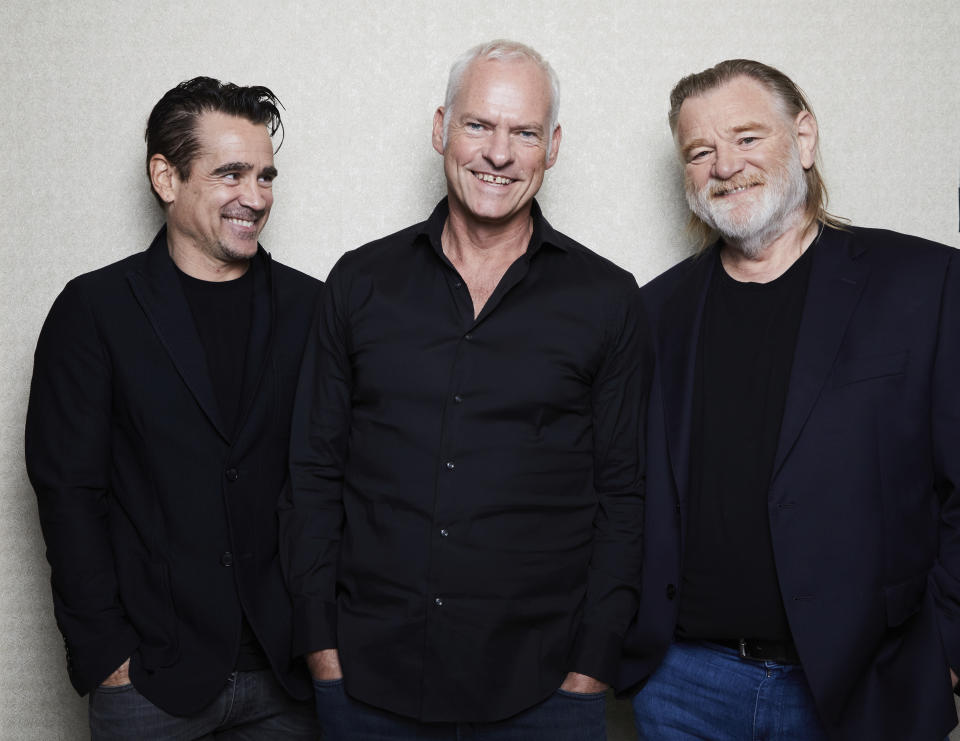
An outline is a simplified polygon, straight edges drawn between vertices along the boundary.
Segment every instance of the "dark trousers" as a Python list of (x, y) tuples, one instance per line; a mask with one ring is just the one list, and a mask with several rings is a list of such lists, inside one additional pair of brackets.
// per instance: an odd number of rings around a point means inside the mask
[(311, 703), (292, 700), (285, 692), (269, 670), (231, 673), (223, 690), (214, 701), (199, 713), (188, 717), (179, 717), (168, 714), (143, 697), (131, 684), (114, 687), (100, 687), (90, 694), (89, 717), (92, 741), (129, 741), (138, 740), (163, 741), (268, 741), (286, 739), (297, 741), (318, 741), (319, 732)]
[(375, 708), (350, 698), (344, 690), (343, 680), (325, 681), (314, 680), (317, 711), (326, 741), (606, 741), (605, 693), (579, 694), (558, 690), (545, 701), (506, 720), (488, 723), (423, 723)]

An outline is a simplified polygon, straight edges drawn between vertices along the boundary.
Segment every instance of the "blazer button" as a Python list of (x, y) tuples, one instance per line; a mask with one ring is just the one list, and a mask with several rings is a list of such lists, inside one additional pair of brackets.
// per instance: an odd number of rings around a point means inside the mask
[(676, 597), (677, 589), (675, 585), (669, 584), (666, 588), (665, 592), (667, 599), (672, 600)]
[(233, 468), (229, 468), (225, 471), (225, 475), (228, 481), (234, 482), (238, 479), (239, 475), (237, 469)]
[(231, 552), (227, 551), (221, 555), (220, 562), (223, 566), (228, 567), (233, 565), (233, 557)]

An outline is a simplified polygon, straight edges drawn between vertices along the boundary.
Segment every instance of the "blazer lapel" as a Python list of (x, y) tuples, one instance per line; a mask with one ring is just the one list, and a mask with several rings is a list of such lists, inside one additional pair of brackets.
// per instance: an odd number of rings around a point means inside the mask
[(667, 438), (671, 464), (681, 504), (686, 504), (689, 483), (693, 396), (697, 350), (703, 311), (709, 282), (717, 261), (717, 250), (714, 246), (709, 252), (694, 260), (690, 272), (678, 285), (671, 297), (664, 302), (658, 324), (658, 347), (661, 360), (660, 373)]
[(230, 437), (221, 419), (203, 349), (187, 302), (174, 265), (167, 251), (166, 230), (165, 225), (159, 232), (148, 250), (145, 266), (142, 271), (131, 271), (127, 277), (135, 296), (143, 308), (156, 333), (170, 356), (179, 374), (208, 418), (223, 438), (229, 442)]
[(858, 258), (865, 248), (854, 244), (850, 233), (824, 227), (814, 254), (804, 308), (798, 335), (773, 471), (773, 479), (777, 475), (799, 435), (833, 366), (845, 334), (847, 326), (867, 280), (869, 270)]

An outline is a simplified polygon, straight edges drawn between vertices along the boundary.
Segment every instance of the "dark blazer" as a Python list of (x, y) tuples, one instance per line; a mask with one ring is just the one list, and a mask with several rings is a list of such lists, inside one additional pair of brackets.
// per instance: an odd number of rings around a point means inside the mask
[(55, 614), (66, 643), (69, 678), (80, 695), (92, 690), (129, 656), (131, 681), (150, 701), (176, 716), (196, 713), (219, 693), (235, 663), (241, 624), (241, 604), (281, 683), (294, 697), (310, 697), (309, 676), (290, 657), (291, 606), (278, 561), (276, 501), (286, 476), (289, 423), (301, 354), (321, 285), (317, 280), (275, 262), (260, 248), (255, 259), (255, 300), (245, 372), (244, 401), (236, 435), (225, 429), (192, 316), (167, 248), (165, 227), (148, 250), (71, 281), (53, 304), (37, 345), (26, 430), (26, 460), (36, 496), (52, 574)]
[[(769, 520), (781, 593), (801, 660), (825, 725), (833, 739), (942, 739), (958, 721), (949, 688), (948, 664), (960, 668), (960, 318), (960, 254), (944, 246), (887, 231), (853, 228), (848, 231), (824, 230), (816, 246), (769, 492)], [(716, 247), (669, 270), (641, 290), (656, 335), (656, 367), (649, 409), (645, 557), (641, 608), (628, 636), (619, 688), (641, 685), (657, 667), (673, 638), (677, 613), (688, 487), (694, 366), (706, 290), (719, 256)]]

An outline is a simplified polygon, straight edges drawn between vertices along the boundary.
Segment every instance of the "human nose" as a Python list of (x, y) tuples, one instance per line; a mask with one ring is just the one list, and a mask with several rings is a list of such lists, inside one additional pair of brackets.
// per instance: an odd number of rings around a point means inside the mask
[(272, 190), (261, 183), (259, 178), (254, 177), (246, 179), (244, 183), (240, 198), (241, 205), (257, 211), (263, 211), (272, 201)]
[(719, 179), (725, 180), (732, 177), (743, 169), (744, 163), (742, 156), (732, 147), (721, 144), (716, 148), (712, 174)]
[(511, 142), (509, 132), (505, 131), (495, 130), (487, 140), (484, 153), (484, 157), (493, 164), (496, 168), (502, 168), (509, 164), (513, 159)]

